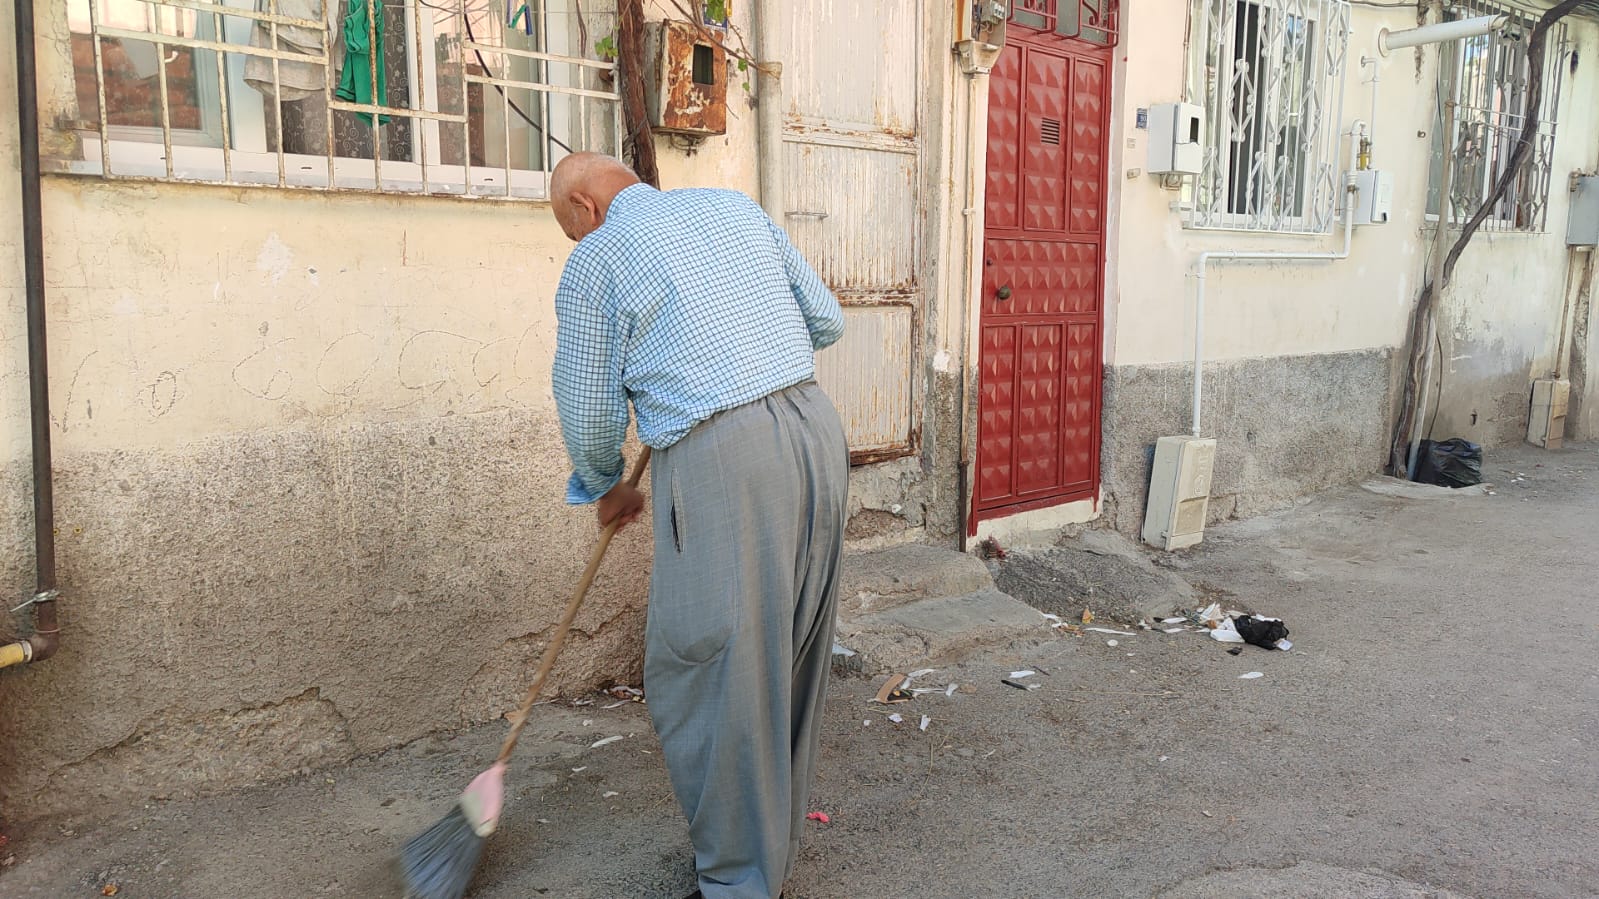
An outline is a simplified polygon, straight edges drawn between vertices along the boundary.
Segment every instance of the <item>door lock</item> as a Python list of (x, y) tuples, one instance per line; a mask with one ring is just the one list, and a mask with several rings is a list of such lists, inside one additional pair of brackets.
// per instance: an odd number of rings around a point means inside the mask
[(998, 300), (1003, 301), (1009, 300), (1011, 297), (1013, 292), (1011, 286), (1007, 284), (999, 288), (996, 295)]

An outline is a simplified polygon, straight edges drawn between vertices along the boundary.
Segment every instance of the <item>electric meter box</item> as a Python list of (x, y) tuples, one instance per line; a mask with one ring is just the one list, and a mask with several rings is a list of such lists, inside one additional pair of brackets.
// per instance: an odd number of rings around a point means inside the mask
[(720, 42), (706, 37), (706, 31), (689, 22), (666, 20), (650, 27), (645, 34), (646, 75), (648, 80), (646, 107), (654, 131), (694, 138), (725, 134), (727, 130), (728, 69), (726, 51)]
[(1192, 546), (1201, 542), (1208, 512), (1208, 502), (1217, 443), (1214, 439), (1188, 436), (1162, 437), (1157, 441), (1147, 508), (1142, 537), (1145, 542), (1168, 551)]
[(1199, 175), (1203, 165), (1203, 144), (1205, 132), (1205, 113), (1202, 106), (1184, 103), (1172, 103), (1153, 106), (1148, 111), (1149, 146), (1146, 170), (1152, 175)]
[(1569, 210), (1567, 245), (1592, 247), (1599, 246), (1599, 176), (1588, 175), (1576, 177)]
[(1392, 213), (1394, 191), (1394, 175), (1388, 171), (1369, 170), (1359, 170), (1354, 173), (1356, 190), (1353, 209), (1353, 224), (1358, 226), (1384, 224), (1389, 221)]
[(1563, 443), (1570, 396), (1570, 381), (1562, 379), (1541, 379), (1534, 382), (1527, 438), (1528, 442), (1546, 449), (1560, 449)]

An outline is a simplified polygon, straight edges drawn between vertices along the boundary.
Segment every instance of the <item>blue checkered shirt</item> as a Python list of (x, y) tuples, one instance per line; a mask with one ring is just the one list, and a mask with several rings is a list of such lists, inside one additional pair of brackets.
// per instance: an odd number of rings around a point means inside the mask
[(665, 192), (640, 184), (621, 191), (609, 206), (604, 224), (579, 243), (567, 261), (555, 298), (559, 335), (552, 382), (565, 442), (574, 470), (567, 487), (567, 503), (594, 503), (622, 479), (624, 465), (622, 453), (631, 399), (641, 442), (658, 449), (669, 447), (710, 416), (814, 377), (814, 352), (835, 343), (844, 331), (839, 302), (778, 227), (748, 196), (728, 190), (688, 189)]

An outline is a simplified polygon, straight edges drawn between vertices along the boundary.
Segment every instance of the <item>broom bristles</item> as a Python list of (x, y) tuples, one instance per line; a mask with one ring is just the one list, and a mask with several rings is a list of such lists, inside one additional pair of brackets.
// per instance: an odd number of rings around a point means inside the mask
[(408, 896), (418, 899), (460, 899), (468, 887), (483, 849), (485, 837), (479, 836), (458, 802), (449, 814), (406, 844), (401, 853), (401, 863)]

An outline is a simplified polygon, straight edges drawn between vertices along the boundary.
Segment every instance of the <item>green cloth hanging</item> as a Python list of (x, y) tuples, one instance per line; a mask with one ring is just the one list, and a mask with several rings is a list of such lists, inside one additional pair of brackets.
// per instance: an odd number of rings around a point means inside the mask
[[(368, 20), (368, 0), (348, 0), (343, 24), (345, 55), (340, 81), (335, 96), (342, 101), (370, 105), (386, 105), (387, 88), (386, 67), (382, 44), (384, 31), (384, 12), (382, 0), (372, 0), (373, 21), (369, 29)], [(373, 96), (373, 73), (371, 68), (376, 65), (377, 98)], [(366, 113), (357, 113), (367, 124), (372, 124), (373, 115)], [(390, 116), (381, 114), (378, 124), (388, 124)], [(375, 36), (377, 45), (374, 52), (371, 39)]]

